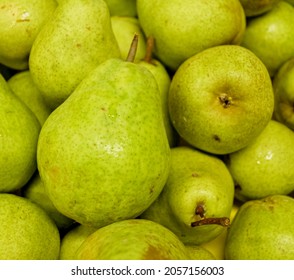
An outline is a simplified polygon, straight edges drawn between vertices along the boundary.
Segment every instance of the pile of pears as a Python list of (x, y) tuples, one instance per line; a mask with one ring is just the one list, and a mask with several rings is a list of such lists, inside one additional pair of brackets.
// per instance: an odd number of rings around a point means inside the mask
[(213, 1), (185, 0), (158, 1), (154, 0), (0, 0), (0, 260), (9, 260), (273, 260), (294, 259), (294, 16), (294, 2), (289, 0), (254, 1), (250, 0), (217, 0)]

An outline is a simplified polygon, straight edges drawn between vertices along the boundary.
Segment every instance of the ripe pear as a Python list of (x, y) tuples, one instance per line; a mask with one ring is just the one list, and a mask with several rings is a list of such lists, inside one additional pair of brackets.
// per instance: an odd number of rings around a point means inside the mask
[(233, 180), (225, 164), (217, 157), (189, 147), (182, 146), (171, 148), (171, 166), (168, 178), (165, 186), (161, 193), (152, 205), (142, 213), (141, 218), (149, 219), (161, 224), (174, 232), (185, 244), (198, 245), (202, 243), (210, 241), (220, 234), (229, 223), (229, 216), (233, 204), (234, 194), (234, 187)]
[(150, 36), (146, 41), (146, 50), (144, 58), (137, 63), (148, 69), (154, 76), (157, 82), (159, 88), (161, 100), (163, 116), (164, 116), (164, 123), (170, 147), (176, 146), (177, 139), (177, 135), (172, 125), (169, 114), (168, 103), (168, 96), (171, 79), (170, 75), (167, 70), (165, 66), (157, 59), (153, 57), (153, 51), (155, 43), (154, 38)]
[(9, 86), (12, 90), (14, 94), (26, 104), (36, 116), (41, 126), (42, 126), (45, 121), (52, 111), (50, 107), (46, 103), (39, 89), (38, 89), (33, 81), (29, 70), (24, 70), (26, 71), (18, 72), (11, 77), (7, 81)]
[(129, 219), (116, 222), (99, 229), (92, 234), (88, 236), (78, 249), (75, 257), (80, 260), (186, 260), (190, 258), (185, 246), (172, 231), (161, 225), (152, 221), (141, 219)]
[(126, 16), (135, 17), (137, 16), (136, 1), (137, 0), (105, 0), (106, 4), (107, 3), (110, 13), (111, 16)]
[(14, 194), (2, 193), (0, 196), (0, 225), (0, 260), (54, 260), (58, 259), (60, 247), (60, 238), (58, 230), (55, 224), (51, 219), (39, 206), (27, 199)]
[(280, 1), (268, 12), (263, 14), (248, 21), (247, 25), (241, 45), (249, 49), (253, 52), (260, 58), (267, 68), (271, 77), (273, 77), (282, 64), (292, 57), (294, 56), (294, 23), (293, 19), (294, 15), (294, 7), (284, 1)]
[(241, 205), (228, 231), (225, 248), (225, 259), (234, 260), (294, 260), (294, 199), (288, 196), (282, 195), (274, 195), (261, 199), (248, 201)]
[(109, 12), (107, 5), (103, 0), (73, 0), (61, 2), (55, 10), (50, 21), (47, 22), (39, 33), (34, 42), (31, 51), (29, 61), (29, 65), (32, 77), (36, 85), (42, 93), (47, 104), (53, 109), (59, 106), (73, 91), (82, 80), (89, 73), (100, 63), (110, 58), (120, 57), (120, 51), (112, 30)]
[(39, 138), (37, 153), (38, 168), (43, 182), (50, 199), (58, 210), (65, 215), (82, 224), (98, 228), (117, 221), (138, 216), (154, 201), (162, 190), (167, 179), (170, 165), (170, 149), (164, 126), (158, 86), (152, 73), (145, 68), (135, 63), (128, 56), (128, 60), (116, 59), (110, 59), (102, 63), (83, 80), (69, 98), (55, 110), (51, 114), (43, 126)]
[(45, 211), (55, 223), (60, 231), (62, 231), (68, 228), (73, 224), (73, 220), (70, 219), (59, 212), (52, 203), (45, 191), (45, 189), (38, 172), (36, 172), (29, 182), (26, 185), (22, 190), (22, 196), (26, 198), (35, 203)]
[(78, 249), (90, 234), (94, 233), (97, 229), (95, 228), (82, 225), (79, 224), (65, 234), (61, 240), (59, 259), (62, 260), (72, 260), (76, 259), (76, 253)]
[(240, 0), (240, 2), (242, 5), (244, 9), (245, 15), (248, 17), (258, 16), (271, 10), (273, 7), (275, 5), (282, 0)]
[(1, 146), (0, 155), (0, 192), (11, 192), (19, 189), (27, 183), (36, 170), (37, 166), (36, 157), (37, 144), (41, 125), (31, 110), (15, 95), (13, 93), (5, 79), (0, 74), (0, 148)]
[(280, 67), (273, 80), (273, 85), (275, 100), (274, 116), (276, 120), (284, 124), (291, 129), (294, 130), (294, 113), (293, 109), (294, 99), (294, 56), (288, 60)]
[(0, 7), (0, 63), (1, 63), (13, 69), (20, 70), (28, 69), (28, 59), (32, 45), (37, 35), (43, 27), (46, 22), (50, 19), (57, 6), (56, 0), (45, 0), (41, 1), (37, 0), (0, 0)]
[(259, 135), (272, 117), (274, 105), (274, 97), (271, 79), (265, 66), (256, 55), (244, 47), (232, 45), (223, 45), (207, 49), (187, 59), (178, 69), (172, 79), (169, 94), (169, 111), (173, 126), (184, 140), (194, 147), (213, 154), (228, 154), (243, 148)]
[(134, 17), (116, 16), (111, 16), (112, 29), (119, 46), (121, 52), (121, 56), (125, 59), (128, 55), (130, 47), (130, 43), (135, 35), (133, 34), (138, 34), (138, 44), (135, 58), (135, 62), (139, 61), (145, 57), (146, 47), (146, 42), (145, 37), (139, 23), (138, 19)]
[(226, 1), (220, 0), (209, 1), (193, 0), (172, 0), (168, 1), (146, 0), (137, 0), (137, 11), (139, 20), (146, 37), (153, 36), (156, 42), (156, 47), (154, 51), (159, 60), (171, 70), (175, 71), (184, 60), (209, 47), (226, 44), (239, 44), (244, 33), (246, 24), (244, 11), (239, 0), (230, 0)]
[(257, 199), (276, 194), (288, 194), (294, 190), (294, 132), (286, 126), (276, 121), (271, 120), (259, 136), (246, 147), (238, 151), (227, 156), (227, 165), (236, 185), (235, 195), (239, 200), (244, 201), (252, 199)]

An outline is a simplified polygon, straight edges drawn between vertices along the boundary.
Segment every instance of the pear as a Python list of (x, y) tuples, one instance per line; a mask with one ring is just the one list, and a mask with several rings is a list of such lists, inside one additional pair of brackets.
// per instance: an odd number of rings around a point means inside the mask
[(28, 59), (32, 45), (37, 35), (43, 27), (46, 22), (50, 19), (57, 6), (56, 0), (45, 0), (41, 1), (37, 0), (9, 0), (11, 1), (1, 0), (0, 3), (0, 63), (13, 69), (20, 70), (28, 69)]
[(183, 61), (195, 54), (209, 47), (226, 44), (240, 44), (246, 26), (244, 10), (238, 0), (231, 0), (227, 1), (219, 0), (210, 1), (192, 0), (172, 0), (168, 1), (146, 0), (137, 0), (137, 11), (139, 20), (146, 37), (153, 36), (156, 42), (156, 47), (154, 51), (159, 60), (171, 70), (175, 71)]
[(282, 0), (240, 0), (240, 2), (242, 5), (244, 9), (245, 15), (248, 17), (258, 16), (271, 10), (273, 7), (275, 5)]
[(294, 114), (293, 110), (294, 98), (294, 56), (288, 60), (280, 67), (273, 80), (273, 85), (275, 100), (274, 116), (276, 120), (284, 124), (291, 129), (294, 130)]
[(80, 260), (186, 260), (190, 258), (185, 246), (178, 238), (176, 235), (165, 227), (152, 221), (141, 219), (129, 219), (127, 220), (119, 221), (106, 226), (99, 229), (92, 234), (88, 236), (78, 249), (75, 257)]
[(66, 233), (61, 240), (60, 251), (59, 259), (62, 260), (72, 260), (76, 259), (76, 253), (78, 249), (90, 234), (94, 233), (97, 229), (95, 228), (82, 225), (77, 225)]
[(105, 0), (106, 4), (107, 3), (110, 13), (111, 16), (123, 16), (136, 17), (137, 15), (136, 0)]
[[(110, 59), (100, 64), (83, 80), (72, 94), (66, 101), (53, 111), (44, 124), (40, 133), (37, 152), (38, 169), (48, 195), (55, 206), (60, 212), (81, 224), (99, 228), (116, 221), (135, 217), (141, 214), (157, 197), (164, 187), (168, 175), (170, 164), (170, 149), (164, 126), (158, 86), (152, 73), (145, 68), (133, 62), (134, 50), (131, 46), (130, 53), (127, 60), (117, 59)], [(139, 40), (135, 35), (134, 42)]]
[(294, 190), (294, 132), (286, 126), (276, 121), (271, 120), (259, 136), (246, 147), (238, 151), (227, 156), (227, 165), (236, 185), (235, 195), (239, 200), (244, 201), (252, 199), (257, 199), (276, 194), (288, 194)]
[(45, 189), (38, 172), (36, 172), (29, 182), (26, 185), (22, 190), (22, 196), (26, 198), (35, 203), (45, 211), (55, 223), (60, 231), (62, 231), (68, 228), (73, 224), (73, 220), (70, 219), (59, 212), (54, 206), (45, 191)]
[(293, 19), (294, 15), (294, 7), (284, 1), (280, 1), (268, 12), (263, 14), (248, 21), (247, 25), (241, 45), (249, 49), (253, 52), (260, 58), (267, 68), (272, 78), (284, 62), (294, 56), (294, 23)]
[(26, 104), (36, 116), (41, 126), (42, 126), (45, 121), (52, 111), (50, 107), (46, 103), (39, 89), (38, 89), (33, 81), (29, 70), (24, 70), (26, 71), (19, 72), (10, 77), (8, 81), (7, 81), (9, 86), (12, 90), (14, 94)]
[(41, 125), (33, 113), (12, 91), (8, 85), (8, 84), (0, 74), (0, 145), (1, 149), (0, 166), (0, 192), (11, 192), (22, 188), (29, 180), (36, 170), (37, 166), (36, 157), (37, 144)]
[(73, 0), (61, 2), (55, 10), (50, 21), (47, 22), (39, 33), (34, 42), (31, 51), (29, 61), (29, 65), (32, 77), (36, 85), (42, 93), (47, 104), (53, 109), (59, 106), (72, 92), (85, 76), (99, 64), (109, 58), (120, 57), (120, 51), (112, 30), (109, 12), (107, 5), (103, 0)]
[(112, 29), (119, 46), (121, 53), (122, 58), (126, 58), (128, 55), (130, 44), (135, 34), (139, 35), (138, 36), (138, 44), (135, 58), (135, 62), (139, 61), (145, 57), (146, 47), (146, 42), (145, 37), (139, 23), (138, 19), (134, 17), (118, 16), (111, 16)]
[(54, 260), (58, 259), (60, 247), (60, 238), (58, 230), (55, 224), (47, 214), (39, 207), (34, 203), (27, 199), (14, 194), (0, 193), (0, 225), (0, 260)]
[(195, 260), (214, 260), (216, 259), (212, 253), (208, 250), (203, 247), (202, 247), (198, 245), (186, 245), (186, 249), (190, 258), (190, 259)]
[(272, 117), (274, 105), (274, 97), (271, 79), (265, 66), (256, 55), (244, 47), (232, 45), (223, 45), (207, 49), (187, 59), (178, 69), (172, 79), (169, 92), (169, 111), (173, 126), (182, 138), (195, 148), (214, 154), (228, 154), (243, 148), (259, 135)]
[(176, 145), (178, 138), (175, 130), (172, 125), (169, 114), (168, 103), (168, 96), (171, 79), (170, 75), (165, 66), (157, 59), (153, 57), (153, 51), (155, 43), (153, 37), (149, 36), (146, 41), (147, 46), (146, 47), (146, 52), (144, 58), (137, 63), (148, 69), (154, 76), (157, 82), (160, 92), (162, 106), (162, 110), (164, 118), (164, 122), (165, 128), (170, 146), (171, 147), (177, 146)]
[(171, 230), (180, 238), (183, 243), (193, 245), (199, 245), (215, 238), (230, 224), (229, 216), (233, 205), (234, 193), (234, 187), (233, 180), (225, 164), (217, 157), (189, 147), (182, 146), (171, 149), (171, 166), (168, 178), (165, 186), (161, 193), (152, 205), (142, 213), (140, 217), (146, 219), (152, 220), (163, 225)]
[(232, 260), (294, 260), (294, 199), (288, 196), (282, 195), (273, 195), (262, 199), (248, 201), (241, 205), (228, 231), (225, 248), (225, 259)]

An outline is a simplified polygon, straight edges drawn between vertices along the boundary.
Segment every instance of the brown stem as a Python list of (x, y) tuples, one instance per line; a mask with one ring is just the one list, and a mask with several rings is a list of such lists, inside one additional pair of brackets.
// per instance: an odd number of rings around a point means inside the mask
[(138, 43), (138, 39), (139, 35), (135, 33), (135, 34), (131, 43), (131, 45), (127, 56), (126, 61), (130, 62), (134, 62), (137, 50)]
[(225, 227), (229, 227), (230, 225), (230, 219), (226, 217), (222, 217), (220, 218), (204, 218), (202, 219), (191, 223), (191, 227), (193, 227), (205, 225), (209, 225), (213, 224), (220, 225)]
[(151, 63), (152, 59), (152, 55), (154, 47), (155, 41), (154, 37), (153, 36), (149, 36), (147, 39), (146, 44), (146, 53), (144, 59), (145, 62), (150, 63)]

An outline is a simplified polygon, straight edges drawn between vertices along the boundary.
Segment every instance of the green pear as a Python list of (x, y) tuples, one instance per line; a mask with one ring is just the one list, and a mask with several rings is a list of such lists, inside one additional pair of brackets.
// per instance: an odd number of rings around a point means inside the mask
[(154, 221), (163, 225), (173, 231), (185, 244), (198, 245), (213, 239), (219, 235), (229, 224), (229, 216), (233, 205), (234, 193), (234, 187), (233, 180), (226, 166), (223, 161), (216, 157), (192, 148), (191, 147), (176, 147), (171, 149), (171, 166), (168, 178), (165, 186), (161, 193), (155, 201), (149, 208), (144, 211), (140, 217)]
[(214, 260), (216, 259), (212, 253), (206, 249), (198, 245), (185, 245), (189, 256), (190, 256), (190, 259), (195, 260)]
[(100, 63), (110, 58), (116, 57), (120, 57), (120, 51), (112, 30), (109, 12), (107, 5), (103, 0), (72, 0), (61, 2), (55, 10), (50, 21), (47, 22), (39, 33), (34, 42), (31, 51), (29, 61), (29, 65), (32, 77), (36, 85), (42, 93), (47, 104), (53, 109), (59, 106), (73, 91), (82, 80), (89, 73)]
[(275, 4), (276, 6), (276, 4), (282, 0), (240, 0), (240, 2), (244, 9), (245, 15), (248, 17), (258, 16), (271, 10)]
[(136, 17), (137, 15), (136, 0), (103, 0), (107, 3), (111, 16), (125, 16)]
[(241, 45), (247, 48), (256, 54), (260, 58), (267, 68), (271, 77), (273, 77), (282, 64), (292, 57), (294, 56), (294, 23), (293, 19), (294, 15), (294, 7), (284, 1), (280, 1), (268, 12), (263, 14), (248, 21), (247, 25)]
[(252, 199), (259, 199), (269, 195), (280, 194), (288, 194), (294, 190), (294, 132), (286, 126), (276, 121), (271, 120), (259, 136), (246, 147), (236, 152), (227, 155), (227, 165), (236, 185), (235, 195), (239, 200), (244, 201)]
[(271, 79), (265, 66), (256, 55), (244, 47), (232, 45), (223, 45), (207, 49), (187, 59), (178, 69), (172, 79), (169, 94), (169, 110), (172, 123), (179, 135), (191, 145), (197, 148), (213, 154), (227, 154), (243, 148), (259, 135), (272, 117), (274, 105), (274, 97)]
[(51, 17), (57, 6), (56, 0), (45, 0), (41, 1), (37, 0), (0, 0), (0, 7), (0, 63), (17, 70), (24, 70), (28, 68), (28, 59), (32, 45), (37, 35), (44, 25)]
[(176, 146), (177, 139), (177, 135), (172, 125), (169, 114), (168, 103), (168, 96), (171, 79), (170, 75), (167, 70), (165, 66), (157, 59), (153, 58), (153, 51), (155, 42), (153, 37), (149, 37), (146, 42), (147, 44), (144, 58), (137, 63), (148, 69), (154, 76), (157, 82), (160, 92), (161, 99), (162, 105), (162, 109), (164, 118), (164, 122), (165, 128), (170, 146), (171, 147)]
[(248, 201), (241, 205), (228, 231), (225, 247), (225, 259), (232, 260), (294, 260), (294, 199), (288, 196), (282, 195), (274, 195), (261, 199)]
[(220, 0), (209, 1), (195, 0), (174, 0), (168, 1), (146, 0), (137, 0), (137, 11), (139, 20), (146, 37), (153, 36), (156, 42), (156, 47), (154, 51), (156, 55), (162, 63), (172, 70), (176, 70), (183, 61), (195, 54), (207, 48), (218, 45), (229, 44), (239, 44), (244, 33), (246, 24), (244, 11), (239, 0), (230, 0), (226, 1)]
[(294, 56), (288, 60), (281, 66), (276, 74), (273, 79), (273, 85), (275, 100), (274, 116), (276, 120), (284, 124), (291, 129), (294, 130), (294, 114), (293, 110), (294, 98)]
[(178, 238), (176, 235), (165, 227), (152, 221), (141, 219), (129, 219), (115, 222), (99, 229), (92, 234), (88, 236), (78, 249), (76, 254), (76, 258), (82, 260), (186, 260), (190, 258), (185, 246)]
[(27, 199), (14, 194), (0, 193), (0, 225), (0, 260), (54, 260), (58, 259), (60, 247), (60, 238), (58, 230), (55, 224), (43, 210), (34, 203)]
[(45, 191), (45, 189), (42, 181), (41, 180), (38, 172), (37, 171), (34, 175), (24, 188), (23, 187), (22, 193), (23, 197), (24, 197), (30, 200), (35, 203), (45, 211), (56, 224), (58, 228), (58, 229), (63, 230), (68, 228), (73, 224), (73, 220), (70, 219), (59, 212), (52, 203)]
[(19, 72), (15, 74), (7, 81), (14, 94), (18, 96), (18, 98), (22, 100), (31, 110), (35, 115), (42, 126), (45, 121), (52, 111), (50, 107), (46, 103), (43, 98), (42, 94), (33, 81), (29, 70), (24, 70), (26, 71)]
[(18, 97), (14, 95), (8, 84), (0, 74), (0, 145), (1, 149), (0, 166), (0, 192), (11, 192), (19, 189), (26, 184), (34, 173), (37, 167), (36, 158), (37, 143), (41, 126), (33, 113)]
[(287, 2), (291, 4), (293, 7), (294, 5), (294, 0), (285, 0), (285, 2)]
[(43, 182), (50, 199), (58, 210), (65, 215), (82, 224), (99, 228), (116, 221), (135, 217), (142, 213), (157, 197), (162, 190), (166, 181), (170, 165), (170, 149), (164, 126), (158, 86), (152, 73), (145, 68), (135, 63), (129, 57), (126, 61), (119, 59), (110, 59), (97, 66), (79, 85), (69, 98), (55, 110), (51, 114), (43, 126), (39, 138), (37, 153), (38, 168)]
[(62, 260), (72, 260), (76, 259), (76, 253), (78, 249), (90, 234), (94, 233), (97, 229), (95, 228), (82, 225), (77, 225), (77, 226), (70, 230), (65, 234), (61, 240), (59, 259)]
[(130, 47), (130, 43), (135, 35), (133, 34), (138, 34), (138, 44), (136, 53), (135, 62), (139, 61), (145, 57), (146, 47), (145, 37), (139, 23), (138, 19), (134, 17), (112, 16), (111, 19), (112, 29), (119, 46), (121, 53), (122, 58), (127, 58)]

